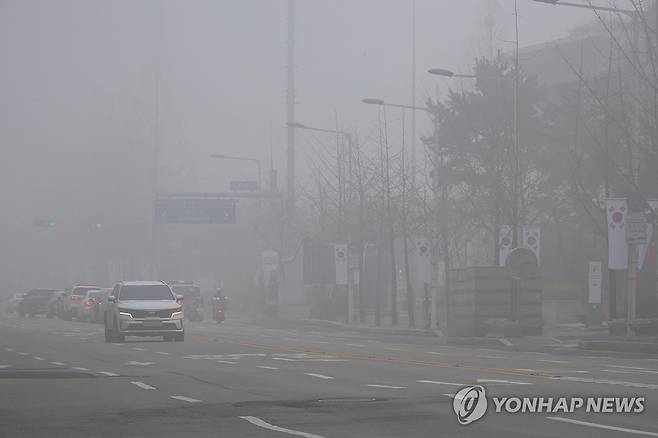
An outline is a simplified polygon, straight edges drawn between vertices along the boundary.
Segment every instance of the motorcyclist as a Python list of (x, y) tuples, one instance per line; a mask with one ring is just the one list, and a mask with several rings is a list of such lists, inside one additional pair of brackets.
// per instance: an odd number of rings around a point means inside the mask
[(225, 317), (225, 313), (227, 305), (227, 297), (225, 296), (221, 287), (218, 287), (215, 294), (212, 299), (213, 305), (213, 317), (218, 324), (223, 321)]

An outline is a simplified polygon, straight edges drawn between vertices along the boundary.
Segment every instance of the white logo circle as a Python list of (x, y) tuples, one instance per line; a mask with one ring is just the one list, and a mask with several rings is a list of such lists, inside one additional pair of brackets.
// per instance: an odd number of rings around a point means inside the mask
[(463, 388), (454, 396), (453, 403), (453, 409), (457, 417), (458, 421), (461, 425), (467, 425), (483, 417), (487, 409), (487, 401), (484, 387), (480, 385), (475, 385)]

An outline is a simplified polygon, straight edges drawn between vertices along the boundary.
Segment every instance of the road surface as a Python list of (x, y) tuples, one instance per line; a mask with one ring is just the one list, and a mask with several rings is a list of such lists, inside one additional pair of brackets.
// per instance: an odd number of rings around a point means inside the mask
[[(218, 326), (209, 322), (188, 324), (185, 343), (130, 338), (124, 343), (104, 343), (102, 325), (39, 318), (4, 317), (0, 317), (0, 437), (293, 437), (503, 437), (658, 436), (658, 357), (583, 353), (554, 350), (534, 353), (470, 347), (441, 346), (433, 338), (383, 338), (320, 328), (312, 330), (265, 328), (242, 321), (228, 321)], [(485, 417), (467, 426), (459, 425), (453, 410), (453, 396), (463, 385), (483, 384), (489, 396), (613, 396), (646, 397), (645, 410), (642, 414), (544, 413), (494, 413), (492, 402)]]

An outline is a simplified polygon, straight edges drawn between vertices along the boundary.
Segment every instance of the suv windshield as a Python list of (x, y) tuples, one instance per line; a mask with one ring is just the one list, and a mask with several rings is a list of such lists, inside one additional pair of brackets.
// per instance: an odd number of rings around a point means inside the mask
[(174, 296), (168, 286), (163, 284), (159, 285), (126, 285), (120, 288), (119, 299), (124, 301), (129, 300), (174, 300)]

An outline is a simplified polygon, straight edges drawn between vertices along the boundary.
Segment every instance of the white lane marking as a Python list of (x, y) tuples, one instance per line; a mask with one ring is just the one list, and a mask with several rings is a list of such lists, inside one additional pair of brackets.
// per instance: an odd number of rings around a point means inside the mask
[(301, 436), (305, 438), (324, 438), (323, 436), (295, 430), (285, 428), (273, 425), (257, 417), (251, 416), (240, 416), (239, 418), (243, 419), (259, 427), (274, 431), (279, 432), (285, 433), (291, 435)]
[(138, 351), (147, 351), (143, 348), (139, 347), (134, 347), (131, 349)]
[(261, 365), (256, 367), (263, 369), (275, 370), (279, 370), (281, 368), (276, 367), (268, 366), (265, 366)]
[(283, 340), (291, 341), (295, 341), (295, 342), (299, 340), (296, 338), (288, 337), (284, 337)]
[(271, 359), (273, 360), (286, 361), (294, 362), (295, 361), (294, 359), (279, 357), (275, 357)]
[(123, 346), (123, 344), (119, 343), (111, 343), (111, 345), (118, 346)]
[(614, 365), (608, 364), (607, 367), (624, 369), (633, 370), (649, 370), (646, 368), (640, 367), (626, 366), (618, 365)]
[(89, 369), (88, 368), (80, 367), (72, 367), (70, 368), (75, 370), (82, 371), (89, 371)]
[(181, 396), (177, 395), (175, 396), (170, 396), (170, 398), (188, 402), (191, 403), (199, 403), (203, 401), (201, 400), (195, 399), (184, 396)]
[(604, 372), (621, 374), (633, 374), (633, 371), (614, 369), (602, 369), (599, 371)]
[(513, 345), (513, 343), (507, 339), (505, 338), (499, 338), (500, 342), (504, 344), (505, 346), (512, 347)]
[(646, 431), (639, 430), (606, 425), (597, 423), (587, 422), (573, 419), (558, 417), (545, 417), (549, 420), (564, 422), (578, 425), (590, 427), (611, 430), (621, 432), (650, 436), (658, 437), (658, 433), (654, 432)]
[(34, 356), (33, 359), (41, 361), (44, 361), (45, 359), (41, 357), (37, 356)]
[(520, 368), (522, 369), (515, 369), (515, 371), (532, 372), (536, 372), (539, 370), (533, 369), (526, 369)]
[(654, 374), (658, 374), (658, 371), (650, 370), (642, 370), (638, 372), (645, 373)]
[(120, 375), (115, 373), (106, 371), (99, 371), (99, 374), (101, 374), (105, 375), (109, 377), (117, 377)]
[(320, 374), (312, 373), (304, 373), (305, 375), (322, 379), (327, 380), (331, 380), (335, 379), (334, 377)]
[(237, 362), (228, 361), (222, 360), (218, 360), (215, 362), (219, 363), (230, 364), (234, 365), (232, 364), (237, 364)]
[(377, 388), (392, 389), (407, 389), (407, 387), (399, 386), (382, 385), (378, 384), (369, 384), (365, 386)]
[(2, 369), (10, 367), (12, 365), (8, 365), (4, 364), (5, 365), (0, 365), (0, 368), (4, 368)]
[(50, 362), (50, 364), (58, 366), (62, 366), (66, 365), (66, 363), (58, 362)]
[(633, 382), (622, 381), (618, 381), (603, 379), (598, 379), (586, 378), (567, 376), (561, 376), (557, 377), (554, 377), (551, 379), (558, 380), (578, 382), (600, 384), (618, 385), (621, 386), (639, 388), (651, 389), (658, 390), (658, 384), (649, 384)]
[(583, 358), (596, 360), (607, 359), (613, 359), (612, 357), (606, 356), (583, 356)]
[(457, 386), (461, 387), (466, 386), (466, 385), (458, 383), (446, 382), (439, 381), (425, 380), (418, 380), (415, 382), (420, 383), (433, 384), (440, 385)]
[(152, 362), (144, 362), (130, 361), (125, 364), (129, 365), (140, 366), (146, 366), (151, 365), (154, 363)]
[(558, 360), (540, 359), (535, 359), (536, 361), (548, 363), (555, 363), (564, 364), (568, 363), (568, 361)]
[(156, 353), (156, 354), (165, 355), (170, 355), (170, 353), (166, 352), (159, 351), (157, 352)]
[(520, 385), (532, 385), (532, 383), (519, 381), (510, 380), (488, 379), (477, 379), (478, 384), (479, 383), (497, 383), (501, 384)]
[(149, 390), (155, 390), (156, 388), (152, 386), (142, 382), (138, 381), (131, 381), (130, 383), (142, 389)]
[(383, 347), (384, 350), (395, 351), (402, 351), (402, 349), (401, 348), (391, 347)]
[(19, 355), (26, 356), (29, 354), (25, 352), (18, 352)]
[(363, 344), (350, 343), (346, 343), (346, 344), (343, 345), (349, 346), (362, 348), (366, 346)]
[(444, 352), (439, 352), (429, 351), (431, 352), (427, 352), (427, 354), (436, 355), (444, 355), (449, 354)]
[(492, 359), (506, 359), (508, 358), (503, 356), (489, 355), (477, 355), (475, 356), (479, 358)]
[(80, 340), (87, 340), (90, 338), (86, 337), (81, 337)]
[(14, 351), (13, 348), (5, 347), (4, 349), (9, 352)]

